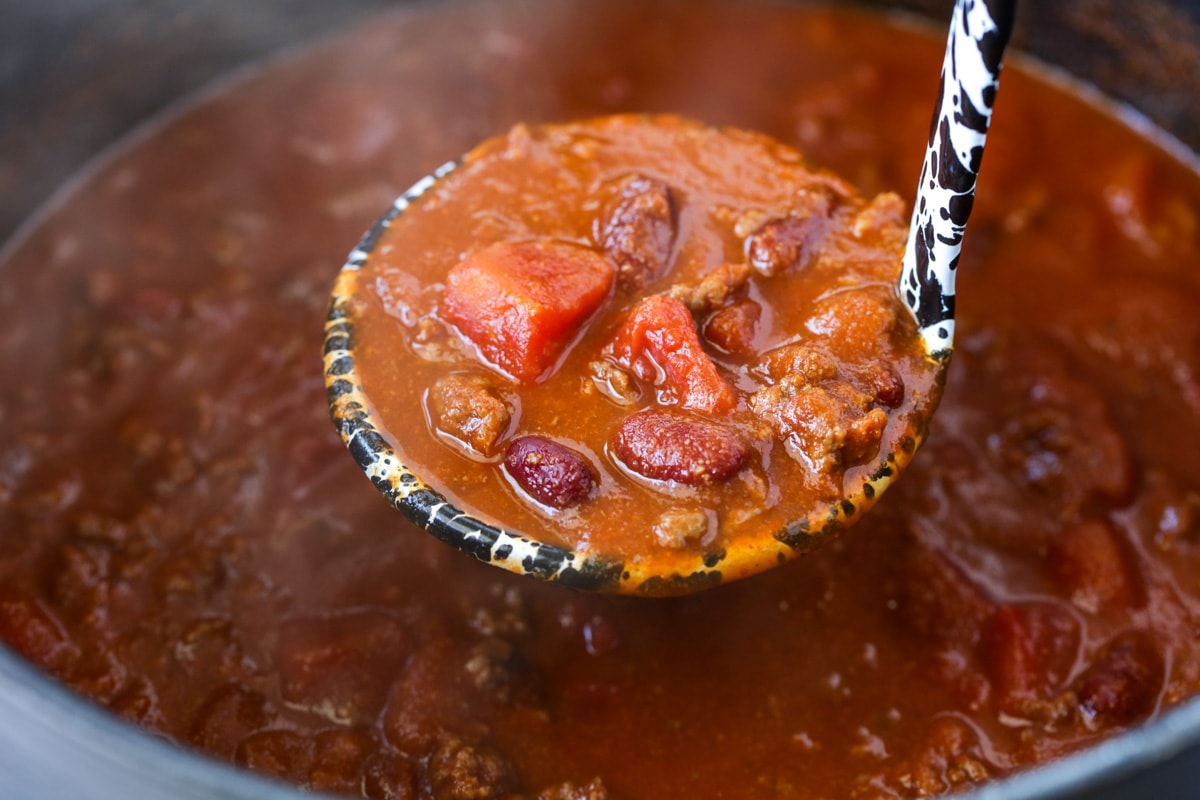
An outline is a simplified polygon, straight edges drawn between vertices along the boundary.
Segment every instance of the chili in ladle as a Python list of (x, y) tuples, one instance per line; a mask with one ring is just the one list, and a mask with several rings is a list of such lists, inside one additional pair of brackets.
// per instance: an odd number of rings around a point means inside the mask
[(332, 416), (355, 459), (388, 500), (433, 534), (485, 562), (580, 589), (651, 595), (683, 594), (761, 571), (818, 545), (865, 513), (914, 455), (937, 404), (954, 334), (954, 277), (1012, 17), (1012, 4), (959, 1), (955, 9), (917, 202), (905, 237), (900, 198), (886, 193), (868, 201), (836, 176), (810, 168), (795, 151), (756, 133), (713, 128), (671, 116), (623, 116), (562, 125), (521, 126), (431, 173), (399, 198), (350, 256), (335, 285), (325, 340), (325, 371)]

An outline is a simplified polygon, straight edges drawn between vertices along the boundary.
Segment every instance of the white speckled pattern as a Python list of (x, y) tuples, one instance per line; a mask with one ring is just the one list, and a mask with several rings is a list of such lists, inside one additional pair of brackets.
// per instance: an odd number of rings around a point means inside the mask
[(964, 232), (973, 202), (977, 176), (996, 95), (1003, 51), (1009, 38), (1016, 0), (958, 0), (952, 18), (938, 97), (903, 261), (900, 281), (901, 297), (916, 321), (928, 355), (938, 360), (947, 359), (953, 346), (956, 272)]

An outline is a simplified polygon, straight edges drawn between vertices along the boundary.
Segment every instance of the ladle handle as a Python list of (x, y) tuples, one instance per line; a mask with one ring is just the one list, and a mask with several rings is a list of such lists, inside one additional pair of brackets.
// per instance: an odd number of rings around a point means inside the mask
[(953, 344), (955, 304), (955, 277), (964, 232), (973, 204), (977, 177), (996, 96), (1003, 52), (1009, 40), (1017, 0), (957, 0), (952, 18), (926, 153), (919, 183), (899, 283), (900, 296), (915, 318), (928, 355), (939, 361), (949, 357)]

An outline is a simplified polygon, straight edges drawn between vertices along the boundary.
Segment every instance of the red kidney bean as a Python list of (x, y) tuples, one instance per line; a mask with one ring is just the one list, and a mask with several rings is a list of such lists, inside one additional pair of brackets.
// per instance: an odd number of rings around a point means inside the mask
[(633, 175), (625, 179), (619, 188), (616, 202), (612, 204), (604, 220), (601, 243), (606, 255), (618, 268), (618, 282), (622, 289), (637, 289), (657, 277), (669, 260), (676, 233), (677, 219), (674, 197), (670, 187), (659, 180), (638, 175)]
[(738, 435), (722, 425), (697, 419), (678, 412), (655, 409), (648, 409), (627, 417), (618, 428), (613, 441), (616, 454), (625, 465), (638, 474), (654, 480), (668, 480), (689, 485), (698, 485), (716, 482), (729, 478), (743, 466), (748, 454), (748, 447)]
[(793, 267), (802, 268), (808, 264), (816, 253), (829, 224), (825, 216), (791, 216), (769, 220), (747, 238), (745, 246), (747, 257), (751, 265), (763, 275), (771, 277)]
[(722, 308), (713, 314), (705, 324), (703, 331), (706, 339), (722, 351), (739, 355), (751, 355), (754, 351), (755, 334), (761, 317), (761, 307), (752, 300), (742, 299)]
[(1102, 649), (1091, 664), (1076, 681), (1075, 690), (1083, 720), (1090, 727), (1126, 724), (1153, 711), (1164, 677), (1164, 663), (1157, 646), (1144, 634), (1133, 630), (1119, 635)]
[(577, 505), (587, 499), (595, 483), (593, 471), (584, 458), (574, 451), (554, 441), (539, 436), (525, 436), (513, 441), (505, 456), (505, 467), (520, 487), (539, 503), (555, 508), (564, 509)]

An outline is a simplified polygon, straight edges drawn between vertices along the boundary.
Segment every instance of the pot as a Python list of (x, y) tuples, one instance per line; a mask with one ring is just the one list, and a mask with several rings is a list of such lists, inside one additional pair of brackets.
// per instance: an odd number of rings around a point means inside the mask
[[(17, 233), (23, 221), (98, 152), (139, 124), (220, 75), (393, 5), (385, 0), (352, 0), (335, 4), (312, 0), (271, 0), (250, 5), (224, 0), (198, 5), (181, 0), (56, 0), (52, 4), (9, 1), (2, 3), (0, 79), (0, 243)], [(0, 646), (0, 798), (108, 798), (287, 799), (311, 796), (183, 750), (125, 723), (72, 694)], [(1174, 135), (1184, 150), (1200, 150), (1200, 5), (1196, 0), (1125, 2), (1117, 0), (1066, 0), (1056, 3), (1026, 2), (1020, 12), (1014, 46), (1089, 82)], [(1152, 722), (1071, 757), (990, 785), (969, 795), (977, 800), (1097, 800), (1145, 796), (1186, 796), (1200, 778), (1200, 699), (1191, 700)], [(950, 3), (941, 0), (914, 0), (888, 4), (945, 20)]]

